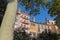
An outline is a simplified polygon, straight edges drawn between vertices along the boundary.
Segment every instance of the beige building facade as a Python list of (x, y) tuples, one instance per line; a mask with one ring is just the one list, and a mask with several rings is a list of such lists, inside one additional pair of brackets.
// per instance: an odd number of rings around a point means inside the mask
[(58, 28), (54, 21), (50, 20), (46, 20), (46, 22), (44, 23), (38, 23), (31, 21), (29, 22), (31, 22), (30, 31), (33, 35), (35, 37), (37, 37), (37, 35), (42, 33), (46, 31), (47, 31), (48, 34), (50, 30), (51, 33), (57, 33), (57, 30)]
[(51, 33), (56, 33), (58, 28), (56, 24), (55, 25), (55, 21), (49, 20), (47, 18), (45, 23), (36, 23), (34, 18), (31, 22), (30, 19), (30, 18), (28, 14), (21, 12), (20, 13), (20, 9), (18, 9), (18, 10), (15, 23), (14, 28), (15, 29), (21, 29), (26, 30), (24, 31), (28, 34), (31, 34), (32, 37), (37, 37), (37, 34), (40, 34), (46, 31), (48, 32), (46, 33), (48, 33), (50, 29)]

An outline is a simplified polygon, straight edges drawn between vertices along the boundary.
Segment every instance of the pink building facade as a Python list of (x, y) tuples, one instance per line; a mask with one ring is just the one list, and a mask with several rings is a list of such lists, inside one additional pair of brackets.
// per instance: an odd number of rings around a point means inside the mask
[(19, 11), (21, 10), (19, 8), (18, 10), (15, 22), (14, 29), (20, 29), (29, 30), (30, 26), (30, 24), (29, 15), (25, 13)]

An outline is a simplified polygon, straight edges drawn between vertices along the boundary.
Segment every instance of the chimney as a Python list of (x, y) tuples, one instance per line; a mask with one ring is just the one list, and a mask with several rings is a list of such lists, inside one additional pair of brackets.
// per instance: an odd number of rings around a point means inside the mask
[(17, 8), (17, 14), (20, 14), (21, 12), (20, 8)]
[(46, 18), (46, 24), (50, 23), (49, 22), (48, 18)]

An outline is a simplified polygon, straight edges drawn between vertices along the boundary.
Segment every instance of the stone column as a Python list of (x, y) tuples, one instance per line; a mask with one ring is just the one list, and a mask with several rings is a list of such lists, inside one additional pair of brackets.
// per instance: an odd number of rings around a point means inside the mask
[(13, 29), (14, 25), (13, 27), (14, 23), (16, 14), (17, 6), (17, 0), (10, 0), (12, 1), (8, 1), (10, 2), (8, 3), (6, 11), (1, 25), (0, 34), (0, 40), (13, 40)]

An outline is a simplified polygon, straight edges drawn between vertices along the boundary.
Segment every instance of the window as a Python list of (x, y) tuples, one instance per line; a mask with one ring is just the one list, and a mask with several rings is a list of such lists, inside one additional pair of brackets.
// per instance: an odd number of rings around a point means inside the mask
[(25, 28), (28, 28), (27, 24), (26, 26), (25, 24)]
[(28, 19), (30, 18), (29, 16)]
[(46, 29), (46, 25), (43, 25), (43, 29)]
[(46, 30), (47, 29), (50, 27), (46, 26)]
[(15, 25), (19, 24), (17, 23), (19, 22), (15, 22)]
[(40, 25), (38, 23), (38, 32), (40, 32)]
[(14, 25), (14, 29), (18, 28), (17, 27), (17, 25)]
[(29, 24), (29, 20), (25, 20), (21, 23), (26, 24), (28, 25)]
[(35, 23), (31, 23), (32, 26), (35, 26)]
[(17, 18), (18, 20), (20, 17), (20, 15), (18, 15)]
[(15, 22), (19, 21), (17, 20), (19, 19), (15, 19)]
[(22, 14), (19, 16), (23, 18), (23, 14)]
[(26, 19), (29, 20), (29, 16), (26, 16)]

